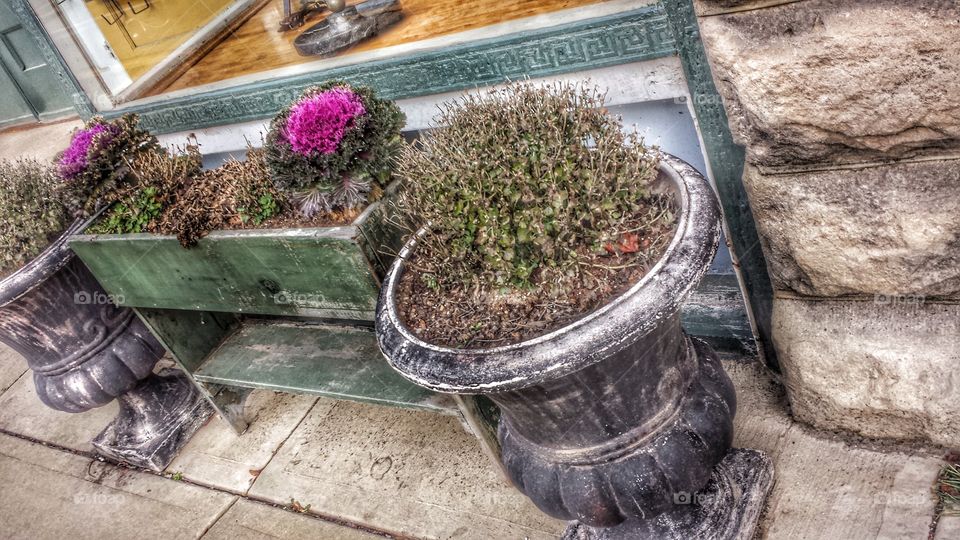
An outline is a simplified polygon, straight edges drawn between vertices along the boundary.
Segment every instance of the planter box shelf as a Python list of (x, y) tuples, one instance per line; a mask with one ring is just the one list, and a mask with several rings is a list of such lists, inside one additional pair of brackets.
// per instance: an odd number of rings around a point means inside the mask
[(195, 379), (203, 383), (315, 395), (455, 415), (460, 414), (452, 398), (426, 390), (405, 380), (384, 361), (371, 328), (354, 327), (254, 318), (246, 320), (212, 352), (194, 373)]

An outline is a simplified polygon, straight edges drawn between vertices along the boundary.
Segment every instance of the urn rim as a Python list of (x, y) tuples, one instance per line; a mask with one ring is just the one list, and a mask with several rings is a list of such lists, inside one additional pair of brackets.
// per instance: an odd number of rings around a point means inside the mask
[(438, 392), (470, 394), (503, 392), (531, 386), (547, 380), (558, 378), (598, 362), (635, 342), (672, 317), (709, 268), (720, 239), (720, 207), (709, 181), (686, 162), (661, 150), (657, 185), (673, 192), (680, 207), (675, 234), (665, 252), (651, 269), (629, 289), (597, 309), (570, 323), (541, 336), (513, 344), (488, 349), (458, 349), (431, 344), (418, 338), (401, 320), (396, 303), (397, 286), (405, 268), (405, 262), (416, 248), (416, 237), (412, 238), (400, 252), (383, 282), (377, 306), (375, 326), (380, 347), (389, 364), (408, 380)]
[(0, 308), (4, 307), (20, 298), (28, 293), (70, 262), (74, 255), (67, 242), (69, 238), (84, 226), (85, 220), (77, 219), (55, 240), (38, 255), (20, 268), (0, 281)]

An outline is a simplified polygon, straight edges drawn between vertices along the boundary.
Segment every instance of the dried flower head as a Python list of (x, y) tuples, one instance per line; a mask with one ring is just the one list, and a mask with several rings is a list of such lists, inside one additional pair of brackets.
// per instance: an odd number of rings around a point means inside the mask
[(283, 134), (294, 151), (304, 156), (309, 156), (315, 153), (332, 154), (338, 149), (347, 129), (353, 126), (355, 118), (367, 112), (360, 97), (347, 87), (336, 87), (301, 100), (292, 107), (284, 129)]

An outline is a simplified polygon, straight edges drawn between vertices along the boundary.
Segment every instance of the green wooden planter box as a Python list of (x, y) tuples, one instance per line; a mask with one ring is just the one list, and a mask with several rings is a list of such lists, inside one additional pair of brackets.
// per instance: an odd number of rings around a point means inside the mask
[(71, 239), (70, 246), (88, 266), (108, 292), (124, 305), (139, 308), (203, 311), (364, 321), (372, 321), (380, 279), (390, 265), (400, 235), (384, 225), (381, 206), (375, 203), (349, 225), (323, 228), (221, 231), (212, 232), (194, 247), (185, 250), (173, 236), (150, 234), (105, 235), (77, 235)]
[(402, 234), (388, 223), (386, 205), (377, 203), (367, 208), (352, 224), (337, 227), (265, 230), (214, 231), (187, 250), (173, 236), (150, 234), (104, 235), (77, 234), (68, 242), (117, 304), (132, 307), (224, 419), (240, 434), (249, 426), (243, 415), (243, 402), (252, 390), (260, 389), (322, 396), (458, 416), (478, 438), (485, 452), (496, 460), (500, 454), (494, 431), (495, 413), (482, 398), (462, 398), (438, 394), (406, 381), (387, 364), (378, 347), (372, 325), (380, 283), (402, 244)]

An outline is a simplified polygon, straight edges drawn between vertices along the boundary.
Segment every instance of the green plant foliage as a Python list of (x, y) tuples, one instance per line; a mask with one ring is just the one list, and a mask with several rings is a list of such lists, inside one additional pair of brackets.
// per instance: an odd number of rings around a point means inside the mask
[(59, 176), (52, 166), (33, 160), (2, 160), (0, 164), (0, 270), (7, 271), (16, 270), (36, 256), (65, 230), (70, 220), (67, 212), (58, 196)]
[(935, 488), (935, 492), (942, 507), (943, 514), (951, 516), (960, 516), (960, 465), (954, 463), (943, 466)]
[(620, 120), (606, 113), (603, 107), (604, 97), (595, 89), (572, 85), (537, 87), (530, 84), (514, 84), (500, 88), (487, 97), (469, 96), (444, 107), (435, 123), (443, 127), (425, 133), (415, 146), (404, 149), (398, 162), (398, 174), (404, 185), (398, 205), (411, 230), (426, 224), (429, 230), (418, 245), (416, 265), (429, 288), (457, 286), (477, 291), (530, 288), (535, 271), (541, 273), (538, 286), (550, 293), (564, 292), (564, 280), (582, 271), (579, 262), (584, 253), (596, 252), (620, 242), (641, 201), (651, 198), (649, 186), (656, 173), (656, 153), (648, 150), (636, 134), (624, 134)]
[[(87, 217), (118, 200), (118, 193), (137, 180), (131, 173), (131, 164), (141, 153), (162, 151), (156, 138), (148, 132), (138, 128), (138, 116), (129, 114), (109, 122), (100, 117), (94, 117), (80, 130), (76, 131), (70, 146), (56, 158), (61, 168), (63, 198), (71, 213), (78, 217)], [(79, 133), (90, 130), (102, 131), (93, 140), (86, 150), (76, 144)], [(67, 164), (74, 164), (74, 169), (67, 174)]]
[[(363, 205), (381, 194), (391, 178), (393, 162), (402, 146), (401, 129), (405, 123), (405, 116), (392, 101), (377, 98), (372, 89), (365, 87), (353, 87), (342, 81), (332, 81), (308, 90), (296, 101), (279, 113), (272, 122), (265, 142), (266, 160), (275, 186), (300, 208), (302, 214), (309, 218), (320, 212), (328, 212), (337, 208), (351, 209)], [(361, 99), (366, 113), (355, 118), (345, 132), (336, 151), (327, 154), (318, 151), (307, 156), (294, 151), (285, 133), (285, 129), (292, 110), (299, 102), (335, 88), (348, 88)]]
[(116, 203), (109, 211), (105, 220), (90, 228), (89, 232), (95, 234), (112, 234), (139, 233), (145, 231), (150, 222), (160, 216), (163, 207), (157, 187), (147, 187), (139, 192), (131, 206), (121, 202)]
[(175, 205), (179, 192), (201, 172), (202, 158), (197, 145), (189, 145), (172, 153), (157, 148), (140, 152), (128, 161), (129, 170), (124, 183), (116, 187), (111, 197), (115, 202), (94, 225), (87, 229), (94, 234), (114, 234), (156, 232), (158, 223), (165, 210)]

